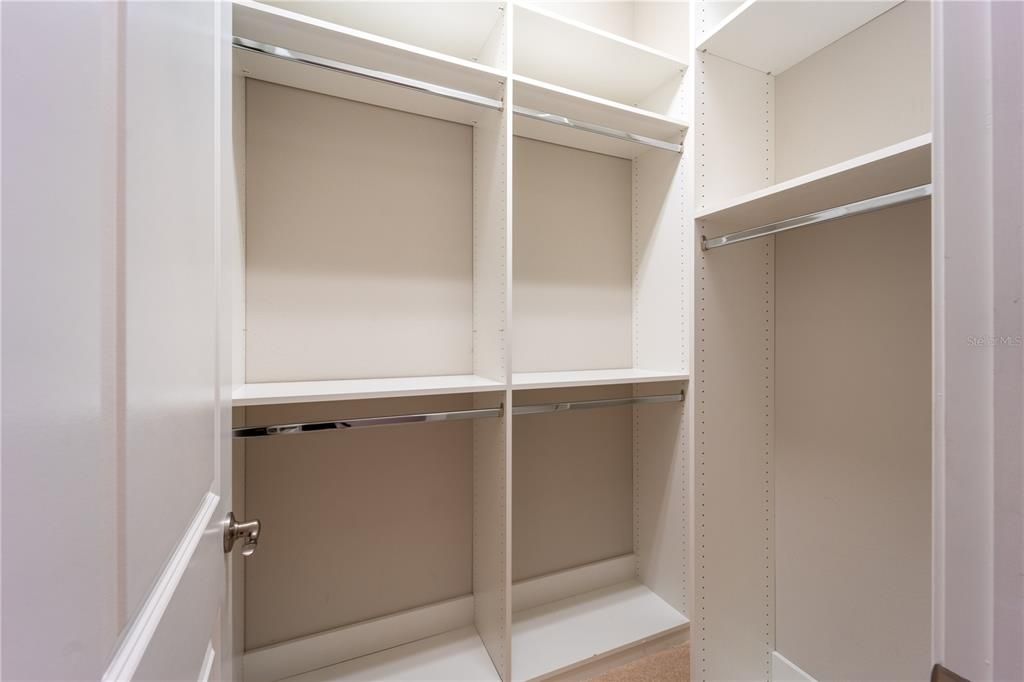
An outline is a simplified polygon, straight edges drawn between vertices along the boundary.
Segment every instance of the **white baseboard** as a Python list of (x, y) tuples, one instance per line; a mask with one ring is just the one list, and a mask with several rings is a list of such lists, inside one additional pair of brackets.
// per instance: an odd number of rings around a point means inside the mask
[(275, 682), (287, 677), (338, 663), (474, 624), (473, 595), (465, 596), (296, 639), (246, 652), (243, 657), (244, 682)]
[(771, 678), (772, 682), (816, 682), (816, 680), (778, 652), (779, 651), (772, 652), (771, 669)]
[(512, 585), (511, 605), (513, 613), (626, 581), (635, 577), (635, 555), (629, 554), (518, 582)]

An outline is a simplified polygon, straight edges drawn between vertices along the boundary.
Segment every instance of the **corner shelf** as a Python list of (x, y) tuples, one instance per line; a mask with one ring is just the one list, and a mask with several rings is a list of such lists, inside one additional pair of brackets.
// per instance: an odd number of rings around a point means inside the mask
[(709, 33), (698, 46), (697, 51), (704, 51), (766, 73), (778, 74), (899, 4), (903, 0), (872, 0), (861, 2), (774, 2), (770, 0), (747, 0)]
[[(323, 58), (426, 82), (494, 99), (501, 99), (505, 76), (499, 70), (342, 26), (326, 21), (251, 0), (233, 0), (233, 30), (235, 36)], [(233, 61), (236, 72), (243, 76), (329, 95), (456, 122), (470, 124), (480, 117), (480, 108), (470, 104), (287, 60), (236, 49)]]
[[(659, 114), (522, 76), (513, 76), (514, 105), (545, 112), (675, 145), (681, 144), (689, 126), (683, 120)], [(517, 115), (514, 126), (515, 134), (537, 140), (630, 159), (653, 148), (641, 142), (623, 140)]]
[(687, 374), (679, 372), (669, 372), (627, 368), (621, 369), (512, 373), (512, 388), (517, 390), (624, 384), (647, 383), (667, 381), (684, 381), (689, 379)]
[(731, 231), (774, 222), (928, 183), (931, 177), (931, 133), (910, 139), (808, 174), (738, 197), (723, 204), (698, 210), (695, 219), (715, 225), (716, 231)]
[(675, 76), (681, 76), (688, 66), (685, 62), (667, 53), (526, 4), (516, 3), (514, 7), (514, 74), (562, 86), (625, 104), (638, 105)]
[(319, 381), (275, 382), (246, 384), (238, 387), (233, 394), (233, 407), (280, 404), (320, 402), (375, 398), (420, 396), (504, 390), (506, 384), (475, 375), (450, 375), (446, 376), (435, 376)]
[(630, 580), (612, 586), (520, 611), (512, 614), (512, 679), (516, 681), (537, 679), (555, 673), (564, 672), (627, 648), (662, 637), (682, 632), (689, 624), (688, 619), (639, 582)]
[(499, 681), (499, 677), (475, 628), (470, 626), (412, 642), (376, 653), (285, 679), (290, 682), (336, 682), (349, 681), (404, 680), (415, 681), (430, 680)]

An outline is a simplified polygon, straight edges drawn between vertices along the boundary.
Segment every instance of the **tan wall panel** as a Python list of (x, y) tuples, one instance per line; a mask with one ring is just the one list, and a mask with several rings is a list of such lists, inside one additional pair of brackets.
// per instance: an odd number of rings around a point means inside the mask
[[(259, 551), (245, 562), (246, 649), (253, 648), (470, 593), (472, 589), (473, 506), (473, 421), (393, 426), (253, 439), (245, 443), (245, 516), (262, 520), (263, 528)], [(473, 407), (471, 395), (245, 408), (247, 423), (253, 425)], [(502, 401), (498, 393), (491, 405)]]
[(632, 326), (631, 161), (521, 138), (514, 138), (514, 233), (512, 370), (521, 372), (632, 367)]
[[(512, 580), (516, 581), (633, 552), (633, 420), (632, 407), (624, 407), (524, 416), (513, 418), (512, 495)], [(541, 390), (516, 393), (515, 404), (534, 404), (576, 399), (592, 399), (632, 396), (629, 385), (563, 390)]]
[(251, 80), (246, 91), (246, 372), (250, 382), (472, 373), (473, 187), (472, 131), (471, 127)]
[(776, 107), (776, 138), (775, 181), (780, 182), (930, 131), (931, 124), (930, 73), (930, 8), (928, 2), (908, 1), (901, 4), (784, 72), (775, 79)]
[(817, 679), (925, 679), (929, 672), (931, 487), (930, 360), (930, 204), (918, 203), (785, 234), (776, 238), (776, 398), (775, 501), (777, 650)]

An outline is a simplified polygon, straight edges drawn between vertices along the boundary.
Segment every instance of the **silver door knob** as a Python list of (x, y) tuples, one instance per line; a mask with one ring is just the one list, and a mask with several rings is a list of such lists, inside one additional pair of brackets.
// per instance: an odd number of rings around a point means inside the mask
[(226, 554), (231, 552), (235, 544), (239, 539), (243, 539), (242, 557), (250, 557), (256, 550), (258, 545), (261, 523), (257, 520), (239, 523), (232, 512), (229, 512), (225, 523), (224, 534), (224, 550)]

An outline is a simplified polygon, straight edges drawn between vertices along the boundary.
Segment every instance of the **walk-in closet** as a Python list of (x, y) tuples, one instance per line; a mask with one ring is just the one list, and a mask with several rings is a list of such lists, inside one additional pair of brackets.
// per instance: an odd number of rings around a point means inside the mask
[(354, 3), (261, 4), (244, 0), (234, 4), (234, 125), (239, 205), (235, 354), (236, 508), (262, 523), (260, 548), (235, 571), (246, 679), (535, 679), (562, 674), (581, 677), (687, 640), (692, 642), (694, 679), (921, 677), (928, 669), (930, 538), (930, 6), (921, 2), (465, 3), (393, 6)]
[(245, 680), (458, 679), (530, 680), (561, 674), (585, 676), (686, 640), (688, 631), (689, 386), (693, 241), (687, 182), (690, 7), (685, 3), (259, 3), (243, 0), (233, 5), (233, 124), (239, 226), (226, 247), (234, 262), (234, 512), (261, 523), (255, 551), (234, 566), (236, 640), (243, 643)]

